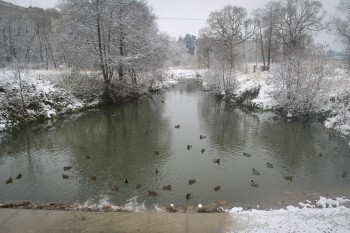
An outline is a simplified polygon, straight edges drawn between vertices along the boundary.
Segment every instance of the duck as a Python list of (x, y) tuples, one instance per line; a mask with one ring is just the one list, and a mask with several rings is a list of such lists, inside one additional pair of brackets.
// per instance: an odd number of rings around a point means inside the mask
[(115, 183), (112, 188), (112, 191), (118, 191), (119, 189), (119, 188)]
[(70, 177), (68, 175), (64, 174), (62, 174), (63, 179), (68, 179)]
[(85, 155), (85, 159), (92, 159), (89, 155)]
[(253, 180), (251, 180), (251, 186), (255, 187), (259, 187), (258, 183)]
[(156, 168), (155, 173), (158, 174), (159, 172), (158, 168), (157, 170)]
[(186, 196), (187, 201), (188, 200), (192, 198), (194, 195), (194, 193), (187, 193)]
[(128, 184), (129, 182), (127, 178), (123, 178), (125, 179), (123, 180), (125, 184)]
[(158, 193), (153, 191), (148, 191), (149, 196), (154, 196), (152, 197), (158, 196)]
[(66, 166), (62, 169), (65, 171), (72, 169), (72, 166)]
[(243, 154), (244, 157), (251, 157), (251, 155), (245, 152)]
[(163, 186), (163, 190), (168, 190), (169, 192), (172, 188), (172, 186), (170, 184), (168, 185)]
[(293, 178), (293, 176), (284, 176), (284, 179), (288, 180), (292, 182)]
[(13, 180), (11, 176), (10, 178), (9, 178), (6, 180), (6, 184), (9, 184), (13, 182)]
[(200, 139), (205, 139), (206, 137), (207, 136), (201, 135), (200, 134)]
[(187, 150), (190, 150), (192, 147), (192, 145), (187, 145)]
[(221, 186), (215, 186), (214, 189), (215, 192), (219, 191), (221, 188)]
[(145, 135), (149, 134), (148, 133), (147, 129), (146, 131), (145, 129)]
[(205, 151), (205, 149), (201, 149), (201, 153), (204, 153)]
[(167, 206), (167, 210), (172, 213), (178, 212), (177, 211), (175, 207), (174, 204), (170, 204), (168, 208)]
[(253, 168), (252, 170), (252, 174), (257, 175), (261, 174), (259, 172), (259, 171)]
[(219, 164), (220, 164), (220, 158), (216, 158), (218, 159), (214, 159), (213, 162)]
[(136, 187), (138, 189), (142, 187), (142, 184), (137, 184)]
[(273, 168), (273, 164), (272, 164), (268, 162), (267, 163), (267, 167), (269, 168)]
[(180, 128), (180, 125), (175, 125), (175, 128)]
[(90, 180), (95, 181), (97, 180), (97, 177), (96, 176), (92, 176), (91, 175)]
[(158, 150), (154, 151), (155, 156), (156, 155), (159, 155), (160, 154)]
[(347, 171), (345, 169), (343, 173), (342, 172), (342, 176), (344, 179), (347, 175)]
[(189, 181), (189, 185), (191, 185), (195, 183), (196, 183), (196, 179), (190, 179)]
[(16, 177), (16, 179), (21, 179), (22, 178), (22, 174), (20, 172)]

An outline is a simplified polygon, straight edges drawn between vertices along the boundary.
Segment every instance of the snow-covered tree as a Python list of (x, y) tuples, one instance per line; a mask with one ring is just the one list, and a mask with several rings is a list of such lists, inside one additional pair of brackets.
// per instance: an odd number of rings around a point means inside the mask
[(254, 35), (256, 29), (256, 25), (254, 21), (248, 18), (248, 14), (245, 8), (228, 5), (221, 9), (223, 10), (211, 12), (207, 22), (208, 26), (201, 31), (201, 38), (209, 38), (211, 45), (211, 51), (216, 54), (216, 59), (220, 64), (221, 69), (216, 77), (220, 77), (222, 88), (226, 90), (229, 84), (226, 76), (231, 76), (234, 71), (237, 60), (238, 50), (239, 45), (246, 41)]
[[(328, 25), (328, 30), (337, 36), (338, 38), (347, 49), (350, 49), (350, 0), (341, 0), (337, 8), (338, 16), (333, 16), (331, 20), (327, 23)], [(349, 61), (350, 63), (350, 58)]]
[(99, 70), (102, 74), (105, 83), (104, 100), (108, 102), (111, 100), (110, 91), (112, 79), (117, 72), (120, 82), (126, 82), (129, 77), (133, 83), (137, 83), (137, 74), (144, 71), (159, 68), (164, 60), (166, 50), (165, 47), (167, 41), (166, 37), (159, 33), (155, 20), (156, 18), (149, 7), (145, 2), (137, 0), (68, 0), (61, 3), (60, 7), (64, 16), (62, 20), (61, 27), (63, 29), (62, 38), (62, 46), (64, 46), (64, 52), (67, 62), (78, 67), (93, 67)]
[(311, 33), (319, 31), (324, 28), (322, 22), (325, 12), (322, 8), (322, 2), (315, 0), (285, 0), (281, 2), (282, 8), (277, 21), (275, 33), (282, 41), (284, 48), (285, 55), (291, 54), (296, 50), (305, 49), (312, 41)]

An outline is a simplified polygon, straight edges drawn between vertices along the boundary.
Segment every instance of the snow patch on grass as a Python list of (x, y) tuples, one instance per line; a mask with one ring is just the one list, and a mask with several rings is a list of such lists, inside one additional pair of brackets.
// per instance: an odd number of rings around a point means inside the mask
[(348, 199), (342, 198), (331, 199), (330, 198), (320, 197), (313, 206), (310, 201), (306, 201), (306, 203), (299, 203), (300, 207), (289, 206), (284, 209), (264, 211), (266, 210), (255, 210), (245, 211), (241, 208), (232, 208), (229, 212), (233, 222), (235, 231), (228, 230), (228, 232), (235, 232), (239, 227), (239, 232), (259, 232), (263, 233), (296, 232), (308, 232), (312, 233), (317, 232), (335, 232), (339, 233), (350, 232), (350, 209), (343, 206), (341, 204), (350, 202)]

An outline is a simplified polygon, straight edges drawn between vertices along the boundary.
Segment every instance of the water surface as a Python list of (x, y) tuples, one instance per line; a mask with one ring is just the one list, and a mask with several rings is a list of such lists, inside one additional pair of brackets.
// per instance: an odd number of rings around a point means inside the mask
[[(202, 92), (194, 80), (184, 80), (158, 95), (154, 95), (120, 106), (111, 106), (97, 109), (40, 125), (36, 124), (17, 131), (1, 142), (0, 159), (0, 202), (23, 200), (30, 200), (36, 202), (57, 202), (99, 204), (108, 203), (120, 206), (132, 201), (147, 207), (156, 205), (167, 206), (171, 203), (183, 207), (191, 205), (214, 203), (220, 200), (227, 200), (230, 206), (252, 207), (258, 205), (268, 208), (286, 204), (293, 204), (323, 195), (336, 196), (350, 196), (350, 154), (349, 139), (328, 131), (319, 123), (305, 124), (298, 122), (289, 122), (277, 118), (271, 113), (245, 113), (222, 102), (218, 104), (213, 97), (206, 92)], [(10, 177), (15, 178), (18, 173), (23, 173), (23, 178), (6, 185), (5, 180)], [(158, 192), (158, 197), (148, 197), (148, 190)], [(252, 178), (259, 184), (258, 188), (249, 185)], [(172, 184), (172, 191), (163, 190), (162, 186)], [(185, 195), (194, 192), (194, 197), (187, 202)], [(261, 175), (252, 175), (252, 168), (257, 169)], [(70, 171), (62, 171), (64, 166), (73, 166)], [(284, 179), (284, 176), (293, 176), (292, 182)], [(221, 186), (220, 191), (214, 192), (214, 186)], [(274, 168), (267, 168), (266, 162), (272, 163)], [(196, 183), (189, 185), (189, 179), (196, 179)], [(220, 164), (212, 162), (216, 158), (220, 158)], [(114, 184), (119, 187), (119, 191), (113, 191)], [(69, 175), (69, 179), (63, 179), (62, 174)], [(129, 185), (123, 182), (124, 177), (129, 180)], [(244, 152), (249, 153), (251, 157), (242, 156)], [(200, 135), (205, 135), (206, 139), (200, 139)], [(91, 180), (91, 176), (96, 176), (97, 180)], [(143, 184), (138, 190), (136, 184)], [(192, 145), (191, 149), (187, 150), (187, 145)], [(343, 177), (345, 170), (347, 176)], [(180, 125), (179, 129), (174, 125)]]

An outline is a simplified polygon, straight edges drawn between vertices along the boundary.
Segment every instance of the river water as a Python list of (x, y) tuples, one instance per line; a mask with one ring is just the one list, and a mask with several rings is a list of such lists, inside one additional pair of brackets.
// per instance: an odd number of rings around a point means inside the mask
[[(58, 202), (89, 204), (100, 204), (107, 203), (120, 206), (130, 202), (150, 208), (154, 206), (167, 206), (171, 203), (184, 208), (191, 205), (215, 203), (222, 200), (228, 201), (228, 206), (257, 207), (270, 208), (316, 199), (320, 196), (350, 196), (350, 152), (349, 139), (328, 131), (318, 122), (307, 124), (280, 119), (272, 113), (246, 113), (233, 108), (224, 102), (219, 103), (208, 93), (202, 92), (194, 80), (189, 79), (181, 81), (159, 95), (152, 95), (124, 105), (103, 107), (42, 124), (35, 124), (14, 132), (6, 139), (1, 142), (0, 159), (0, 202), (23, 200), (30, 200), (36, 202)], [(259, 187), (251, 187), (251, 180), (257, 181)], [(193, 198), (186, 200), (186, 193), (194, 193)], [(9, 184), (4, 183), (9, 177), (13, 177), (13, 183)], [(163, 190), (163, 186), (171, 184), (172, 190)], [(148, 191), (158, 192), (158, 196), (149, 196)], [(19, 172), (23, 175), (22, 179), (14, 179)], [(283, 176), (293, 176), (292, 181), (286, 180)], [(189, 179), (196, 179), (196, 183), (189, 185)], [(259, 171), (259, 175), (252, 174), (253, 168)], [(63, 171), (65, 166), (72, 166), (71, 170)], [(267, 168), (267, 162), (273, 164), (273, 168)], [(214, 163), (213, 159), (220, 159), (220, 164)], [(214, 186), (220, 186), (220, 190), (214, 191)], [(68, 175), (69, 179), (63, 179), (62, 174)], [(123, 182), (124, 178), (128, 178), (128, 185)], [(200, 139), (200, 135), (206, 135), (205, 139)], [(243, 153), (248, 153), (252, 157), (246, 157)], [(191, 149), (187, 150), (187, 145), (192, 145)], [(137, 184), (141, 184), (142, 188), (136, 188)], [(117, 192), (114, 186), (118, 186)]]

